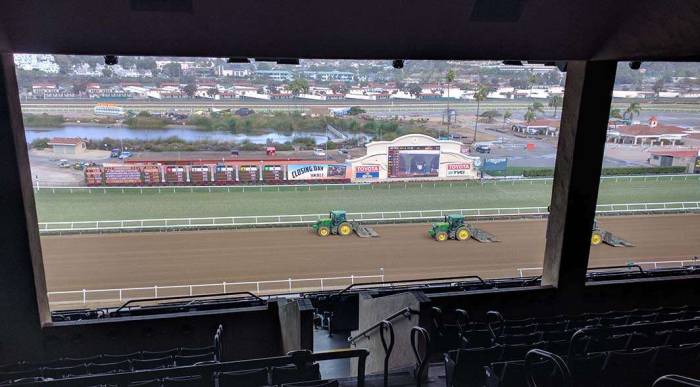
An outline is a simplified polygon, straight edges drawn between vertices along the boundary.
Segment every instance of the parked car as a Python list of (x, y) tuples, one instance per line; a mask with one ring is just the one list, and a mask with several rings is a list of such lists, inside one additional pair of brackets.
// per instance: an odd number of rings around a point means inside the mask
[(326, 154), (324, 150), (319, 148), (318, 148), (314, 150), (314, 155), (319, 156), (325, 156)]
[(476, 152), (481, 153), (490, 153), (491, 149), (489, 145), (481, 144), (475, 147)]
[(110, 157), (113, 158), (118, 158), (121, 152), (122, 151), (118, 148), (113, 148), (111, 151)]
[(119, 154), (119, 159), (126, 159), (133, 156), (132, 152), (128, 151), (122, 151), (120, 155)]
[(253, 109), (247, 108), (239, 108), (233, 113), (235, 114), (242, 117), (254, 114), (255, 113)]
[(238, 149), (232, 149), (231, 151), (231, 155), (239, 156), (240, 152)]

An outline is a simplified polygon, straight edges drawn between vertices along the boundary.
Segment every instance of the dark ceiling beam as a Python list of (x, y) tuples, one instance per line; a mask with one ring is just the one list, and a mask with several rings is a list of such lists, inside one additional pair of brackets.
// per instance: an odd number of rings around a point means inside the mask
[[(191, 0), (191, 11), (188, 7), (152, 8), (153, 4), (183, 3), (188, 0), (174, 0), (170, 2), (143, 0), (4, 0), (0, 17), (0, 52), (22, 52), (101, 55), (108, 54), (130, 55), (379, 59), (485, 59), (552, 60), (624, 59), (632, 57), (677, 59), (700, 52), (700, 31), (693, 22), (700, 13), (697, 0), (670, 0), (664, 3), (653, 0), (527, 0), (491, 0), (487, 1), (520, 4), (512, 18), (474, 12), (484, 0), (446, 0), (437, 5), (426, 0), (360, 0), (330, 5), (324, 0), (241, 0), (235, 1)], [(134, 4), (146, 3), (144, 7), (133, 7)]]
[(549, 219), (546, 234), (546, 243), (542, 284), (556, 286), (563, 296), (580, 294), (584, 287), (590, 249), (590, 244), (603, 160), (609, 114), (617, 63), (613, 61), (595, 62), (569, 61), (556, 159)]

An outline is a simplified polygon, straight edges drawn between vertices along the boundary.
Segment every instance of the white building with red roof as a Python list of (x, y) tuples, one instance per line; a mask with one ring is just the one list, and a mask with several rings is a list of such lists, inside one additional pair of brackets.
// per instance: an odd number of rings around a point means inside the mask
[(648, 124), (618, 125), (614, 127), (609, 127), (606, 139), (610, 142), (622, 144), (649, 145), (673, 145), (680, 144), (693, 131), (690, 129), (668, 125), (663, 125), (659, 123), (655, 117), (650, 117)]

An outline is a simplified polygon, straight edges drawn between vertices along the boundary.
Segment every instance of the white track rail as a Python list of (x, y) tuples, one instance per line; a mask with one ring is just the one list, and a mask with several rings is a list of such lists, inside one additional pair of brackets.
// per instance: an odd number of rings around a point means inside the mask
[(219, 283), (158, 286), (104, 289), (87, 289), (67, 291), (56, 291), (48, 292), (49, 303), (53, 305), (68, 304), (80, 304), (114, 302), (124, 302), (134, 299), (168, 297), (181, 297), (211, 294), (229, 293), (247, 291), (257, 294), (304, 291), (335, 289), (358, 283), (379, 281), (384, 283), (384, 272), (382, 268), (377, 275), (354, 275), (334, 277), (273, 280), (237, 282), (223, 282)]
[[(59, 233), (75, 233), (161, 230), (211, 229), (220, 228), (282, 226), (308, 225), (328, 216), (327, 214), (296, 214), (289, 215), (240, 216), (224, 217), (106, 220), (99, 220), (64, 222), (39, 222), (39, 229), (42, 234)], [(543, 216), (548, 214), (547, 207), (520, 207), (514, 208), (450, 209), (442, 209), (352, 213), (347, 214), (349, 220), (380, 223), (429, 221), (441, 218), (449, 214), (459, 214), (472, 219), (486, 219)], [(643, 203), (611, 204), (597, 205), (596, 213), (603, 215), (700, 212), (700, 201), (690, 202)]]

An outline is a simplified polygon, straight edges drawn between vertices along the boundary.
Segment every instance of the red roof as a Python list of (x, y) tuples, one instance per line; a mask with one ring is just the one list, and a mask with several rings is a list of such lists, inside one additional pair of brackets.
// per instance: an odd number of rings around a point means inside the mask
[(651, 125), (652, 122), (657, 122), (655, 117), (651, 117), (649, 121), (650, 125), (641, 125), (641, 124), (625, 126), (617, 126), (616, 129), (622, 134), (633, 136), (651, 136), (667, 134), (685, 134), (687, 129), (675, 126), (656, 124), (656, 126)]
[(51, 141), (47, 144), (52, 145), (77, 145), (85, 141), (79, 138), (68, 138), (56, 137), (51, 139)]
[(550, 119), (537, 119), (532, 121), (526, 126), (534, 127), (541, 126), (545, 126), (550, 127), (559, 128), (560, 124), (560, 120)]
[(653, 150), (649, 152), (653, 155), (662, 156), (669, 156), (679, 158), (693, 158), (698, 156), (698, 150), (666, 150), (660, 149), (662, 150)]

